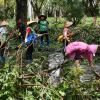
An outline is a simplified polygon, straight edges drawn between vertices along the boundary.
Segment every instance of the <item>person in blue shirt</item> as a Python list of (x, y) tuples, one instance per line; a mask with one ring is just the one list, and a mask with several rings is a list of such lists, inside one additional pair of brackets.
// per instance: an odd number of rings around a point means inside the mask
[(31, 28), (31, 25), (35, 22), (31, 21), (26, 24), (28, 25), (26, 29), (25, 40), (24, 40), (27, 46), (26, 55), (26, 60), (32, 60), (33, 46), (34, 43), (36, 43), (37, 36), (34, 29)]

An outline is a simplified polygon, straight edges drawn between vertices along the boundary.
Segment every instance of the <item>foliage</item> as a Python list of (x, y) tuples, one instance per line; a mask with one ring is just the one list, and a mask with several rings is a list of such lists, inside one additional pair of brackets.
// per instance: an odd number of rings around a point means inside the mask
[[(6, 56), (6, 62), (4, 68), (0, 69), (0, 99), (3, 100), (99, 100), (100, 96), (100, 89), (99, 91), (100, 85), (100, 80), (96, 80), (96, 79), (86, 82), (81, 82), (80, 80), (80, 76), (82, 76), (84, 72), (84, 70), (80, 68), (72, 67), (73, 64), (70, 60), (64, 67), (63, 65), (64, 70), (63, 68), (62, 82), (59, 85), (55, 87), (51, 84), (49, 82), (49, 73), (47, 73), (44, 71), (48, 69), (47, 59), (49, 53), (53, 53), (45, 50), (45, 47), (44, 49), (40, 51), (38, 50), (33, 53), (33, 62), (30, 64), (26, 64), (24, 57), (23, 56), (23, 60), (19, 60), (21, 56), (16, 55), (16, 51), (15, 52), (12, 48), (16, 45), (17, 45), (19, 41), (14, 39), (8, 42), (10, 42), (10, 56), (9, 54), (7, 58)], [(77, 33), (73, 36), (74, 40), (78, 40), (81, 36), (83, 40), (84, 41), (90, 43), (100, 43), (99, 36), (100, 29), (96, 28), (95, 28), (91, 25), (90, 20), (89, 24), (83, 23), (85, 24), (81, 23), (75, 28), (72, 28), (73, 32)], [(63, 25), (64, 19), (60, 19), (56, 25), (57, 30), (49, 31), (51, 32), (50, 36), (54, 44), (52, 42), (50, 48), (60, 48), (61, 45), (58, 44), (57, 41), (54, 40), (54, 32), (58, 32), (62, 31)], [(47, 20), (50, 20), (51, 28), (55, 28), (55, 25), (54, 20), (50, 19)], [(17, 52), (17, 53), (21, 52), (21, 53), (25, 52), (25, 48), (23, 48)], [(10, 27), (13, 27), (14, 24), (11, 20), (11, 24)], [(17, 63), (16, 62), (16, 58), (19, 59)], [(87, 35), (87, 39), (86, 37)]]
[(66, 3), (67, 6), (65, 6), (67, 17), (68, 19), (74, 21), (76, 25), (78, 22), (79, 24), (79, 22), (82, 18), (84, 14), (84, 9), (83, 8), (82, 1), (80, 0), (67, 0)]
[[(40, 56), (38, 59), (34, 59), (32, 63), (26, 66), (27, 67), (23, 69), (19, 67), (14, 65), (14, 68), (10, 62), (10, 66), (12, 66), (9, 71), (9, 66), (8, 68), (9, 63), (7, 61), (5, 68), (0, 70), (0, 87), (1, 85), (0, 92), (0, 99), (3, 100), (17, 100), (15, 99), (22, 100), (59, 100), (67, 100), (65, 99), (74, 100), (80, 100), (90, 99), (92, 100), (93, 98), (98, 99), (100, 96), (98, 95), (100, 95), (98, 91), (98, 87), (100, 83), (100, 81), (98, 80), (91, 80), (90, 82), (86, 83), (82, 83), (79, 79), (80, 76), (83, 75), (84, 71), (83, 69), (77, 68), (68, 68), (68, 65), (66, 70), (63, 74), (62, 78), (63, 80), (58, 86), (54, 87), (48, 83), (48, 78), (49, 78), (48, 74), (44, 73), (42, 68), (43, 68), (44, 65), (41, 64), (46, 58), (42, 56), (41, 55), (41, 59)], [(11, 60), (13, 59), (8, 59)], [(19, 70), (20, 69), (22, 70)]]
[(0, 19), (10, 19), (14, 17), (15, 13), (15, 8), (16, 4), (15, 0), (1, 0), (0, 3), (1, 1), (0, 6), (1, 4), (0, 8), (1, 6), (0, 13)]
[(97, 16), (99, 12), (99, 0), (83, 0), (83, 4), (85, 9), (85, 13), (90, 16)]
[(30, 0), (31, 4), (33, 8), (33, 10), (37, 16), (39, 16), (41, 12), (40, 12), (42, 7), (45, 1), (46, 2), (48, 0)]
[(100, 44), (100, 29), (99, 28), (95, 28), (92, 26), (82, 26), (78, 25), (80, 26), (73, 30), (75, 32), (74, 39), (75, 40), (79, 40), (83, 41), (87, 43), (91, 43)]
[[(14, 97), (17, 91), (17, 86), (16, 88), (17, 82), (18, 73), (16, 69), (17, 68), (12, 69), (12, 71), (8, 71), (10, 70), (8, 69), (4, 68), (6, 69), (0, 70), (0, 88), (1, 86), (0, 91), (0, 99), (3, 100), (4, 100), (11, 97), (12, 99)], [(9, 98), (8, 100), (10, 100)]]

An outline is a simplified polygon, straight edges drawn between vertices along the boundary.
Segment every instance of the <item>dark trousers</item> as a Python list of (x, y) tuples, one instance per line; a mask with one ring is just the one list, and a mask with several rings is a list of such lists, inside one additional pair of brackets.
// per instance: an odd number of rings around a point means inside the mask
[(3, 58), (5, 49), (6, 45), (6, 42), (4, 42), (0, 48), (0, 56), (2, 56)]
[(31, 43), (27, 45), (26, 58), (26, 60), (32, 60), (33, 47), (33, 43)]
[[(0, 68), (2, 68), (5, 64), (5, 60), (4, 53), (6, 45), (6, 43), (7, 42), (3, 43), (0, 49)], [(0, 44), (1, 46), (1, 41)]]
[(66, 59), (65, 52), (65, 48), (68, 44), (68, 41), (64, 39), (63, 39), (62, 43), (63, 41), (63, 51), (64, 59)]
[(64, 39), (63, 40), (63, 48), (64, 48), (68, 45), (68, 41)]
[[(42, 35), (40, 39), (41, 41), (41, 47), (45, 46), (44, 45), (44, 40), (43, 42), (44, 38), (45, 37), (46, 37), (47, 47), (49, 44), (49, 36), (48, 31), (42, 31), (44, 32), (40, 32), (40, 34), (44, 34), (45, 35)], [(46, 32), (48, 34), (45, 34)]]
[(95, 53), (100, 54), (100, 44), (97, 49), (97, 52)]

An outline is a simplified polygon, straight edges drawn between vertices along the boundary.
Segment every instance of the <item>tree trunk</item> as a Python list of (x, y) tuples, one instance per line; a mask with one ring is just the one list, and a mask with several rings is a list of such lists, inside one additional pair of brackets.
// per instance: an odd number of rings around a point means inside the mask
[(33, 2), (34, 0), (33, 1), (31, 0), (31, 4), (33, 8), (33, 10), (36, 16), (39, 16), (41, 13), (42, 6), (45, 0), (43, 0), (41, 3), (40, 1), (40, 6), (38, 5), (38, 1), (36, 0), (36, 3)]
[(62, 11), (60, 7), (59, 10), (59, 17), (62, 18)]
[(20, 18), (23, 22), (26, 22), (27, 18), (27, 0), (16, 0), (16, 21), (17, 23)]
[(7, 4), (7, 0), (4, 0), (4, 19), (8, 18), (7, 17), (6, 10)]
[(57, 17), (56, 10), (55, 8), (54, 10), (54, 18), (56, 18)]
[(93, 22), (94, 26), (96, 26), (97, 18), (97, 16), (93, 16)]
[(86, 22), (87, 16), (88, 15), (84, 15), (83, 20), (83, 22)]

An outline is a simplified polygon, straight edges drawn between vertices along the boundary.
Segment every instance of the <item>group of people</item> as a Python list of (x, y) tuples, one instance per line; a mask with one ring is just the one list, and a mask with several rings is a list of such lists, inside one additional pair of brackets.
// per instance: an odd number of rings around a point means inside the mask
[[(80, 63), (83, 58), (86, 58), (91, 66), (93, 67), (93, 58), (96, 52), (100, 51), (100, 46), (98, 45), (93, 44), (91, 45), (85, 43), (80, 41), (77, 41), (71, 42), (71, 38), (74, 34), (74, 33), (70, 31), (70, 28), (73, 24), (73, 22), (68, 22), (67, 20), (64, 24), (63, 34), (60, 35), (58, 39), (58, 41), (62, 42), (63, 45), (64, 55), (71, 59), (74, 59), (76, 64), (76, 66), (80, 66)], [(46, 42), (48, 47), (50, 43), (49, 36), (49, 30), (48, 26), (49, 24), (47, 20), (46, 21), (47, 17), (45, 15), (41, 15), (38, 17), (39, 21), (38, 22), (34, 21), (28, 21), (26, 26), (21, 20), (20, 18), (17, 24), (17, 29), (20, 33), (20, 34), (22, 41), (23, 42), (27, 45), (26, 58), (28, 60), (32, 60), (33, 47), (34, 46), (32, 45), (36, 43), (38, 37), (40, 37), (40, 47), (42, 48), (44, 45), (44, 35), (46, 38)], [(1, 43), (4, 34), (2, 33), (7, 33), (6, 29), (5, 28), (8, 24), (7, 22), (3, 21), (4, 22), (0, 23), (0, 58), (2, 56), (3, 58), (4, 54), (3, 56), (4, 52), (4, 50), (5, 49), (1, 49), (3, 45)], [(6, 36), (5, 34), (4, 38)], [(37, 28), (38, 25), (38, 30)], [(3, 52), (1, 51), (3, 50)]]
[[(46, 37), (46, 45), (49, 46), (49, 33), (48, 24), (49, 24), (47, 20), (46, 21), (47, 17), (44, 15), (40, 15), (39, 17), (38, 15), (38, 20), (39, 18), (38, 22), (34, 21), (28, 21), (25, 23), (26, 22), (22, 20), (24, 19), (20, 19), (18, 20), (16, 29), (13, 30), (15, 30), (14, 32), (19, 34), (16, 34), (18, 39), (19, 39), (21, 44), (24, 44), (22, 43), (26, 44), (27, 48), (26, 53), (26, 60), (32, 60), (33, 46), (34, 45), (36, 44), (38, 36), (39, 38), (40, 36), (40, 46), (41, 48), (44, 47), (44, 37)], [(4, 52), (6, 45), (4, 45), (6, 42), (8, 31), (7, 30), (7, 26), (9, 25), (7, 21), (3, 20), (4, 21), (0, 21), (0, 62), (1, 60), (4, 56)], [(20, 45), (15, 48), (18, 49), (23, 45)]]
[(64, 55), (68, 58), (74, 60), (75, 60), (76, 67), (79, 67), (80, 65), (80, 63), (84, 58), (88, 60), (89, 64), (92, 68), (94, 67), (93, 63), (93, 59), (95, 55), (96, 52), (98, 52), (99, 54), (100, 50), (100, 46), (95, 44), (88, 44), (81, 41), (77, 40), (73, 42), (72, 43), (70, 38), (74, 35), (74, 33), (70, 31), (70, 27), (74, 24), (71, 22), (65, 22), (63, 32), (63, 34), (59, 36), (58, 40), (61, 41), (62, 41), (63, 45)]
[(17, 24), (19, 32), (21, 33), (22, 41), (27, 45), (26, 58), (28, 60), (32, 60), (33, 47), (36, 45), (37, 39), (39, 36), (40, 38), (40, 47), (43, 48), (44, 46), (44, 35), (46, 38), (46, 42), (48, 47), (49, 45), (49, 30), (48, 26), (49, 24), (47, 20), (46, 21), (47, 17), (44, 15), (40, 15), (39, 17), (38, 15), (38, 20), (39, 18), (38, 22), (34, 21), (27, 21), (27, 25), (25, 28), (25, 26), (22, 22), (21, 24), (21, 20), (18, 21), (18, 26)]

